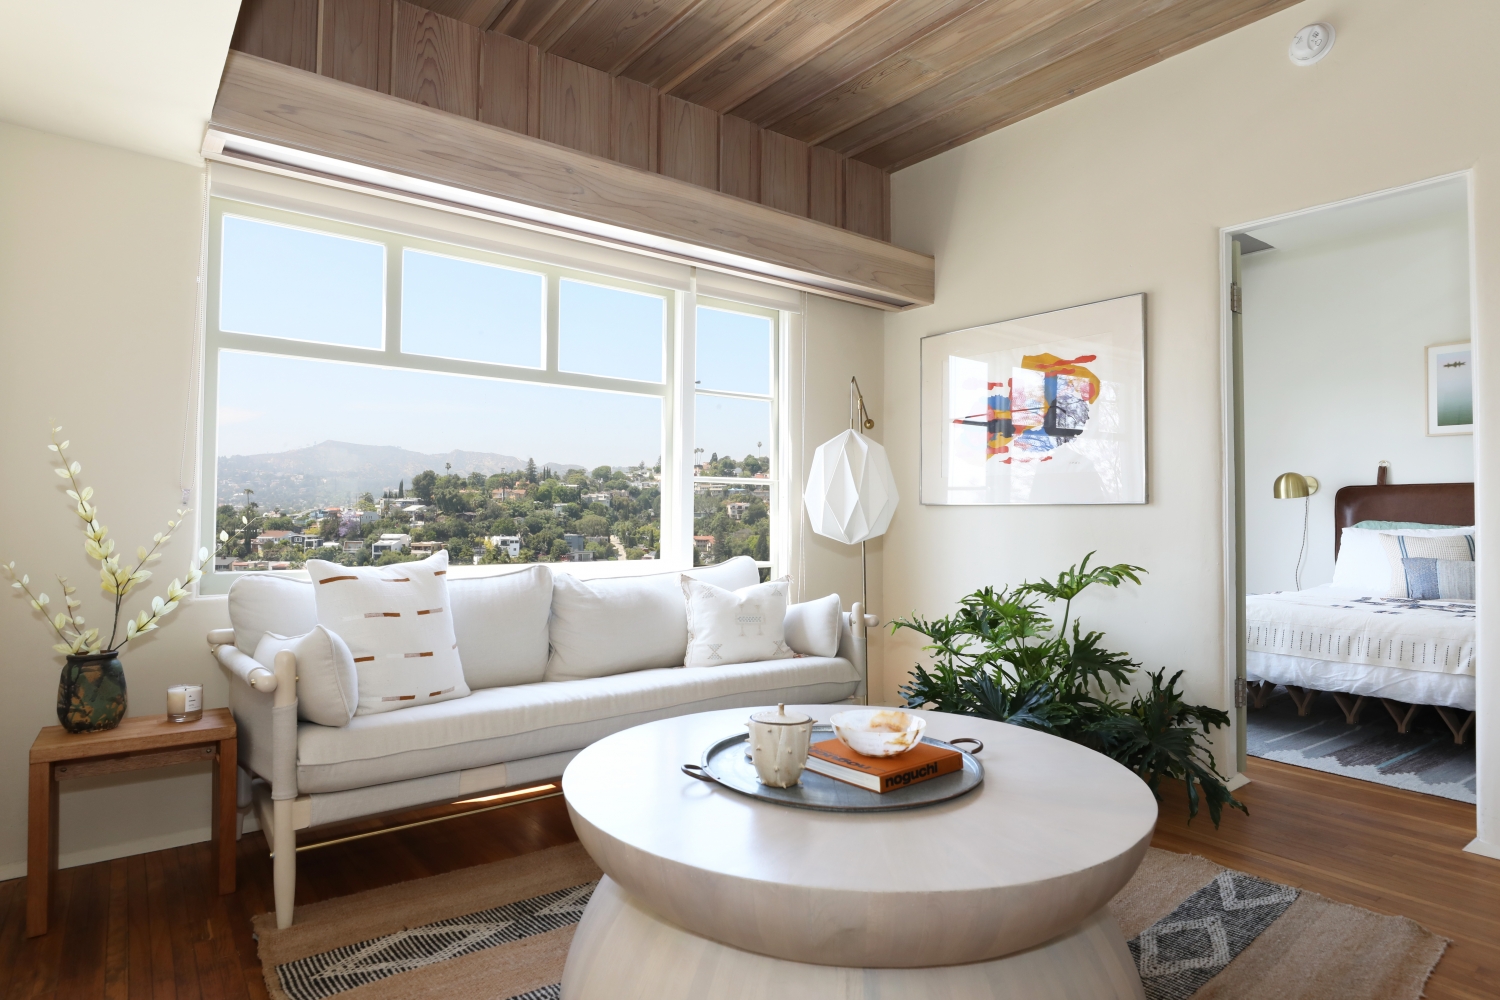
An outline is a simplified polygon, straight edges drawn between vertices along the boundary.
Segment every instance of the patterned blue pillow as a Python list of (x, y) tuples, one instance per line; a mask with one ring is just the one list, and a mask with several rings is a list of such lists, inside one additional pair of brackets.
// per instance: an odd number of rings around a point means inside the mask
[(1439, 599), (1448, 600), (1474, 601), (1476, 562), (1430, 558), (1414, 558), (1408, 557), (1401, 560), (1405, 577), (1406, 595), (1410, 599), (1433, 600)]

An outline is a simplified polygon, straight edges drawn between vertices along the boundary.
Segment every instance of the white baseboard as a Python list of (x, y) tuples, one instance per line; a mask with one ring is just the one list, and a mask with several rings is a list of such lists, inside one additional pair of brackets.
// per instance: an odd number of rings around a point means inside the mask
[(1464, 851), (1494, 859), (1500, 860), (1500, 845), (1490, 843), (1476, 838), (1464, 847)]
[[(146, 838), (61, 854), (59, 858), (59, 868), (69, 868), (208, 841), (211, 832), (209, 827), (203, 826)], [(0, 864), (0, 881), (23, 877), (27, 873), (25, 860), (11, 863)]]
[(1237, 790), (1252, 782), (1243, 772), (1236, 772), (1226, 783), (1228, 790), (1232, 792)]

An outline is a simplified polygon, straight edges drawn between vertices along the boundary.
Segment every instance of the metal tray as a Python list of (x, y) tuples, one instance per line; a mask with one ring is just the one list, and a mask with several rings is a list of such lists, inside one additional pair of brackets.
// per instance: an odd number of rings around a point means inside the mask
[[(683, 765), (684, 774), (760, 800), (793, 807), (834, 812), (885, 812), (916, 808), (957, 798), (977, 788), (984, 779), (983, 766), (973, 754), (951, 743), (927, 737), (921, 742), (959, 751), (963, 756), (963, 767), (960, 771), (884, 793), (879, 793), (805, 769), (798, 785), (784, 789), (761, 785), (748, 754), (748, 733), (742, 732), (717, 741), (705, 750), (700, 765)], [(833, 736), (832, 726), (816, 725), (813, 730), (813, 743)]]

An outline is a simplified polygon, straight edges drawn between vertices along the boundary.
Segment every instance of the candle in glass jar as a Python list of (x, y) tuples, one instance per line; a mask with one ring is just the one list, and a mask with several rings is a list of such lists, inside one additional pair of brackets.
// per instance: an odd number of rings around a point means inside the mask
[(202, 685), (177, 685), (167, 688), (167, 710), (168, 720), (174, 722), (188, 722), (202, 719)]

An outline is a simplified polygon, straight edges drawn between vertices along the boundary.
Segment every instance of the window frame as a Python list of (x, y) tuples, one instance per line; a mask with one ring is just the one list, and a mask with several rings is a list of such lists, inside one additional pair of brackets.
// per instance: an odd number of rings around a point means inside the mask
[[(696, 292), (696, 271), (690, 269), (685, 288), (652, 281), (650, 272), (636, 271), (645, 281), (609, 272), (584, 252), (571, 267), (556, 252), (520, 257), (512, 245), (500, 251), (458, 229), (389, 227), (361, 212), (353, 222), (301, 202), (291, 209), (244, 199), (243, 194), (215, 192), (208, 203), (203, 324), (202, 405), (198, 521), (200, 544), (217, 549), (219, 357), (229, 351), (654, 397), (661, 399), (661, 543), (655, 560), (547, 564), (580, 576), (634, 575), (690, 567), (693, 562), (693, 420), (697, 391), (693, 365), (698, 305), (771, 318), (771, 396), (703, 390), (712, 394), (771, 401), (770, 460), (770, 488), (769, 516), (777, 517), (780, 486), (786, 479), (782, 464), (782, 368), (789, 311)], [(385, 258), (382, 345), (377, 349), (226, 331), (220, 327), (220, 290), (225, 215), (382, 244)], [(406, 249), (542, 275), (544, 291), (542, 367), (537, 368), (406, 353), (401, 349), (401, 273)], [(663, 298), (663, 381), (653, 382), (571, 372), (559, 368), (559, 291), (565, 279)], [(244, 572), (208, 570), (198, 585), (202, 594), (223, 594)], [(473, 567), (454, 563), (454, 576), (494, 571), (494, 567)], [(785, 559), (773, 545), (770, 560), (757, 563), (773, 570)]]
[[(765, 402), (769, 404), (770, 417), (767, 446), (771, 473), (765, 480), (751, 477), (710, 477), (696, 475), (697, 453), (693, 448), (694, 459), (689, 464), (691, 486), (695, 497), (697, 484), (744, 485), (748, 483), (768, 485), (767, 508), (768, 526), (774, 530), (784, 472), (781, 461), (781, 427), (782, 347), (785, 318), (783, 311), (708, 295), (694, 295), (694, 329), (696, 334), (698, 309), (705, 308), (765, 318), (770, 321), (768, 394), (760, 394), (700, 387), (694, 379), (692, 394), (695, 414), (697, 396), (705, 396)], [(775, 544), (768, 537), (768, 560), (756, 560), (757, 567), (771, 571), (773, 578), (778, 560)], [(696, 521), (696, 505), (689, 522)]]

